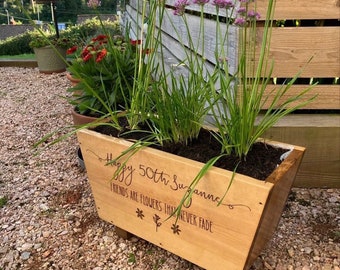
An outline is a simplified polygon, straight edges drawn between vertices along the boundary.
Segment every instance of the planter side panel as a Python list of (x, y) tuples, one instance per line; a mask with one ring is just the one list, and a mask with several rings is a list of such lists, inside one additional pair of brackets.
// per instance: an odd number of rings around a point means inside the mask
[(120, 163), (106, 164), (116, 157), (132, 143), (126, 141), (110, 137), (88, 130), (83, 130), (78, 133), (78, 138), (84, 158), (88, 175), (99, 216), (103, 219), (114, 224), (119, 227), (207, 269), (244, 269), (267, 199), (273, 186), (272, 183), (260, 181), (241, 175), (236, 176), (227, 195), (220, 206), (216, 206), (226, 189), (232, 176), (232, 172), (214, 168), (207, 173), (195, 189), (195, 193), (189, 207), (183, 209), (177, 223), (174, 217), (169, 218), (180, 201), (185, 191), (199, 171), (203, 164), (148, 148), (140, 151), (127, 161), (126, 165), (117, 177), (112, 178)]
[(302, 160), (305, 149), (300, 147), (296, 147), (275, 172), (266, 180), (275, 184), (270, 194), (259, 226), (247, 264), (246, 270), (248, 269), (259, 255), (266, 244), (271, 238), (278, 225), (285, 205), (299, 167)]

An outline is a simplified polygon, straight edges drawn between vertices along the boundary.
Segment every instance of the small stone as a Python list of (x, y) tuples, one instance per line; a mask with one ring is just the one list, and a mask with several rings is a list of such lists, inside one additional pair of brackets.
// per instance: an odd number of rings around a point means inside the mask
[(318, 256), (314, 256), (313, 259), (313, 261), (320, 261), (320, 257)]
[(269, 263), (265, 261), (264, 263), (265, 269), (272, 270), (274, 269)]
[(35, 249), (39, 249), (43, 246), (42, 245), (41, 243), (38, 243), (34, 244), (33, 248)]
[(8, 252), (8, 248), (4, 247), (0, 247), (0, 254), (6, 254)]
[(113, 242), (113, 238), (108, 236), (104, 236), (103, 239), (105, 243), (109, 243)]
[(295, 253), (293, 248), (290, 248), (287, 250), (290, 257), (293, 258)]
[(51, 251), (50, 250), (46, 250), (42, 255), (43, 258), (47, 258), (51, 253)]
[(49, 209), (48, 205), (44, 204), (40, 204), (39, 207), (42, 211), (48, 211), (50, 208)]
[(335, 203), (338, 202), (338, 198), (334, 196), (332, 197), (331, 197), (327, 200), (331, 203)]
[(330, 264), (325, 264), (324, 266), (323, 264), (322, 270), (332, 270), (332, 265)]
[(46, 197), (50, 196), (50, 193), (46, 191), (43, 191), (41, 194), (41, 196)]
[(49, 231), (44, 231), (43, 230), (42, 235), (44, 238), (48, 238), (50, 236), (51, 232)]
[(21, 251), (27, 251), (31, 249), (32, 249), (33, 245), (34, 244), (26, 243), (21, 246)]
[(310, 267), (308, 266), (303, 266), (302, 270), (310, 270)]
[(310, 247), (306, 247), (305, 249), (304, 247), (304, 252), (307, 254), (311, 254), (312, 250), (312, 248)]
[(21, 256), (20, 256), (22, 260), (28, 260), (30, 257), (31, 253), (26, 251), (22, 253)]
[(120, 248), (123, 250), (125, 250), (127, 245), (124, 243), (120, 243), (119, 245), (119, 249)]

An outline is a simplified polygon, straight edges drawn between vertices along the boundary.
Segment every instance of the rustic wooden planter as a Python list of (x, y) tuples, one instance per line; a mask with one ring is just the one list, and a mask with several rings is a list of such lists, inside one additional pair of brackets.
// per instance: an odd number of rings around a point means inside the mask
[(291, 150), (289, 155), (265, 181), (260, 181), (237, 173), (230, 188), (221, 206), (216, 206), (218, 201), (223, 195), (232, 177), (232, 172), (213, 167), (197, 186), (190, 207), (184, 209), (176, 225), (174, 217), (169, 218), (182, 197), (187, 187), (202, 167), (202, 163), (197, 162), (149, 148), (142, 149), (129, 160), (118, 176), (113, 178), (114, 173), (121, 164), (117, 163), (108, 165), (107, 162), (113, 159), (133, 143), (124, 140), (104, 135), (91, 130), (81, 130), (77, 134), (99, 216), (101, 218), (127, 231), (186, 259), (202, 267), (215, 270), (222, 269), (248, 269), (260, 253), (265, 244), (271, 237), (278, 223), (305, 149), (301, 147), (278, 143), (271, 143)]

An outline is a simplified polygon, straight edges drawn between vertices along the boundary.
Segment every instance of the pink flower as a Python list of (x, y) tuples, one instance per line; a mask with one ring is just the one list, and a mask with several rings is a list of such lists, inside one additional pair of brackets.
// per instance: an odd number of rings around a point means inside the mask
[(245, 15), (246, 13), (246, 8), (244, 7), (240, 7), (237, 11), (237, 13), (241, 15)]
[(87, 2), (87, 6), (90, 8), (98, 8), (96, 7), (101, 6), (101, 1), (99, 0), (90, 0)]
[(246, 24), (246, 20), (242, 17), (237, 17), (239, 18), (236, 18), (234, 22), (236, 24), (234, 25), (243, 26)]
[(182, 16), (183, 15), (185, 11), (185, 7), (190, 5), (190, 4), (189, 0), (177, 0), (175, 4), (174, 5), (175, 9), (174, 11), (174, 15)]
[(227, 8), (225, 9), (233, 8), (234, 6), (233, 2), (230, 0), (213, 0), (213, 3), (212, 4), (219, 7), (220, 8)]
[(261, 17), (259, 13), (253, 10), (252, 10), (248, 12), (247, 17), (252, 19), (259, 20)]

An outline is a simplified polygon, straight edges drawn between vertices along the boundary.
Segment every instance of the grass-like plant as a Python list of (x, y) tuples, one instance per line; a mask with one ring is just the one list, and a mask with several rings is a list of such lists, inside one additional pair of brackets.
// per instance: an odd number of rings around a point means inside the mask
[[(221, 142), (222, 148), (222, 152), (229, 154), (233, 153), (241, 158), (245, 158), (252, 146), (263, 134), (267, 130), (277, 123), (278, 120), (292, 112), (303, 107), (317, 97), (306, 98), (306, 95), (314, 85), (306, 88), (296, 95), (286, 99), (285, 95), (297, 79), (301, 72), (295, 75), (288, 83), (277, 86), (270, 94), (274, 97), (269, 101), (269, 96), (266, 89), (271, 79), (274, 64), (269, 58), (269, 53), (274, 10), (275, 6), (275, 0), (269, 0), (265, 23), (263, 31), (259, 55), (256, 51), (256, 42), (259, 38), (259, 34), (257, 30), (257, 19), (260, 15), (256, 11), (250, 9), (250, 1), (239, 1), (244, 5), (237, 9), (231, 3), (225, 7), (232, 17), (235, 12), (240, 16), (232, 22), (240, 27), (239, 44), (240, 51), (239, 56), (238, 68), (235, 74), (230, 74), (227, 60), (227, 54), (222, 47), (217, 47), (216, 54), (218, 58), (216, 69), (218, 76), (219, 85), (211, 84), (212, 89), (211, 93), (215, 95), (214, 99), (220, 99), (219, 106), (212, 106), (212, 112), (218, 132), (214, 133), (216, 138)], [(224, 40), (228, 44), (228, 34), (222, 33), (219, 28), (220, 22), (217, 16), (217, 23), (216, 38), (223, 44)], [(266, 102), (269, 102), (268, 108), (263, 114), (262, 109)], [(218, 15), (220, 7), (216, 4), (216, 10)], [(258, 60), (254, 61), (257, 56)]]
[[(130, 100), (123, 113), (129, 123), (130, 132), (140, 129), (141, 124), (147, 124), (150, 128), (143, 140), (139, 140), (111, 162), (115, 162), (125, 155), (125, 163), (138, 151), (145, 146), (167, 142), (187, 144), (197, 137), (204, 124), (208, 111), (212, 113), (217, 131), (211, 131), (221, 144), (221, 153), (207, 162), (192, 182), (185, 193), (174, 214), (178, 217), (183, 206), (190, 201), (198, 183), (221, 156), (233, 153), (244, 159), (252, 146), (266, 130), (273, 126), (279, 119), (297, 109), (302, 107), (315, 98), (305, 98), (306, 94), (313, 86), (307, 88), (297, 95), (287, 99), (285, 95), (296, 80), (299, 74), (286, 84), (279, 87), (273, 92), (274, 98), (270, 103), (269, 109), (262, 115), (262, 106), (269, 100), (266, 90), (274, 65), (268, 58), (275, 0), (269, 0), (268, 9), (259, 54), (257, 54), (255, 42), (258, 38), (257, 21), (259, 14), (251, 8), (257, 4), (250, 0), (213, 0), (212, 4), (216, 7), (216, 28), (215, 45), (216, 65), (212, 67), (205, 57), (205, 6), (209, 0), (193, 0), (199, 7), (200, 21), (195, 40), (188, 23), (186, 7), (191, 4), (188, 0), (177, 0), (173, 15), (161, 1), (143, 1), (140, 12), (136, 19), (137, 24), (144, 27), (133, 29), (137, 37), (136, 55), (133, 84), (128, 95)], [(183, 58), (176, 63), (180, 70), (173, 66), (169, 68), (166, 63), (167, 55), (160, 26), (166, 19), (170, 22), (177, 37), (178, 50), (182, 51)], [(236, 72), (232, 74), (229, 69), (227, 45), (229, 44), (229, 31), (232, 27), (237, 27), (239, 32), (239, 54)], [(120, 111), (110, 108), (106, 99), (101, 97), (98, 101), (109, 110), (106, 115), (111, 116), (113, 123), (96, 122), (91, 126), (104, 125), (117, 126)], [(179, 16), (185, 27), (184, 35), (177, 29), (173, 16)], [(220, 15), (221, 8), (225, 10), (225, 19), (221, 22)], [(226, 187), (226, 193), (232, 183), (232, 179)], [(76, 129), (89, 127), (89, 124)], [(91, 85), (86, 86), (93, 90)]]

